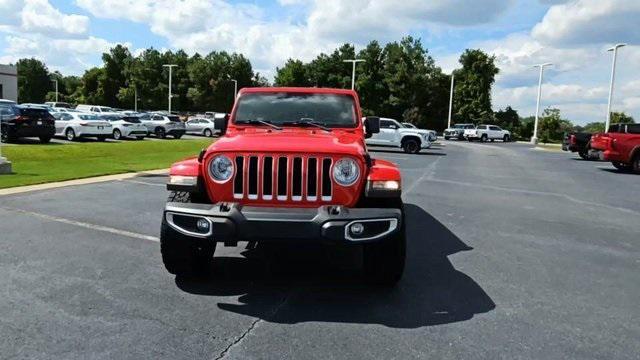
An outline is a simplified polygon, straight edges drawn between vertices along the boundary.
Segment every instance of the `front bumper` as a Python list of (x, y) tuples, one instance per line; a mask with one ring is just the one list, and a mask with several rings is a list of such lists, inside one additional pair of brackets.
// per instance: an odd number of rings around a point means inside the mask
[[(289, 208), (253, 207), (232, 203), (206, 204), (180, 203), (167, 203), (162, 221), (175, 231), (193, 238), (234, 245), (239, 241), (287, 241), (341, 243), (363, 243), (384, 240), (401, 229), (403, 219), (401, 210), (389, 208), (348, 208), (341, 206), (323, 206), (316, 208)], [(355, 223), (362, 224), (363, 232), (358, 235), (351, 231)], [(198, 220), (208, 222), (209, 226), (207, 230), (197, 227)]]

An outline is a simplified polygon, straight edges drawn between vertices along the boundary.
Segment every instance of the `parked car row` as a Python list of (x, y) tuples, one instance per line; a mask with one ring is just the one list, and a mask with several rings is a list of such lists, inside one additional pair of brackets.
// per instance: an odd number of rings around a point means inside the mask
[(0, 118), (2, 122), (2, 141), (7, 142), (16, 140), (22, 137), (38, 137), (44, 143), (48, 142), (55, 136), (62, 137), (70, 141), (88, 137), (103, 141), (110, 138), (117, 140), (132, 138), (140, 140), (150, 135), (163, 139), (169, 136), (179, 140), (186, 133), (211, 137), (220, 133), (220, 126), (216, 126), (216, 113), (208, 113), (202, 116), (192, 117), (184, 123), (179, 116), (165, 112), (148, 112), (142, 113), (103, 106), (91, 105), (79, 105), (74, 108), (69, 103), (59, 102), (48, 102), (44, 104), (37, 104), (27, 103), (19, 105), (12, 101), (0, 99)]
[(499, 126), (487, 124), (483, 124), (476, 126), (473, 124), (456, 124), (451, 127), (446, 129), (443, 133), (445, 140), (455, 139), (472, 141), (477, 140), (483, 142), (501, 140), (504, 142), (508, 142), (512, 140), (512, 136), (510, 131), (502, 129)]
[(567, 151), (576, 152), (584, 159), (589, 160), (599, 160), (611, 162), (614, 167), (623, 171), (632, 171), (637, 174), (640, 174), (640, 124), (614, 124), (609, 127), (608, 132), (591, 134), (589, 133), (570, 133), (566, 135), (563, 144), (563, 150)]

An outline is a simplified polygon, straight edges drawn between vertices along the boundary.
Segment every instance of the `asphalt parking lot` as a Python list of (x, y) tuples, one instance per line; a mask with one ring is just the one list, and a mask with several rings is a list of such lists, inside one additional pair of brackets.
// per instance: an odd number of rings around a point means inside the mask
[(0, 314), (0, 352), (3, 358), (87, 359), (164, 358), (178, 359), (259, 358), (281, 359), (441, 358), (637, 359), (640, 352), (640, 221), (640, 176), (619, 173), (607, 163), (586, 162), (562, 153), (535, 150), (523, 144), (444, 142), (419, 155), (407, 155), (394, 149), (376, 149), (372, 155), (396, 162), (402, 170), (408, 229), (408, 260), (404, 278), (393, 291), (363, 287), (349, 254), (293, 246), (253, 250), (219, 247), (208, 277), (190, 280), (171, 277), (162, 267), (157, 240), (166, 193), (164, 176), (151, 176), (0, 197)]

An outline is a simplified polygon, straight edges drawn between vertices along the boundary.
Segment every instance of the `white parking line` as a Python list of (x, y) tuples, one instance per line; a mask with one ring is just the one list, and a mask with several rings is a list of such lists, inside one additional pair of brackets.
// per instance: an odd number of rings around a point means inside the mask
[(0, 207), (2, 210), (19, 213), (36, 217), (46, 220), (52, 221), (75, 226), (97, 231), (100, 231), (113, 234), (134, 238), (156, 242), (159, 242), (159, 238), (152, 236), (141, 234), (119, 229), (83, 222), (53, 216), (30, 211), (19, 209), (3, 207)]
[(162, 183), (154, 183), (141, 181), (135, 180), (120, 180), (121, 182), (125, 182), (139, 184), (145, 185), (162, 187), (166, 187), (166, 184)]

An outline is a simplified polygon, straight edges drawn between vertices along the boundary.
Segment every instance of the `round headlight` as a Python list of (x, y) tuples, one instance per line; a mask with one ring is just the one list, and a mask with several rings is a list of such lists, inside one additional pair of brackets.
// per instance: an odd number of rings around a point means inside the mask
[(233, 174), (234, 170), (234, 166), (232, 162), (228, 157), (223, 155), (216, 156), (211, 162), (209, 166), (210, 174), (215, 181), (221, 182), (225, 182), (231, 178)]
[(336, 182), (340, 185), (345, 186), (349, 186), (355, 183), (358, 179), (360, 170), (355, 160), (348, 158), (342, 158), (336, 162), (333, 168), (333, 177)]

